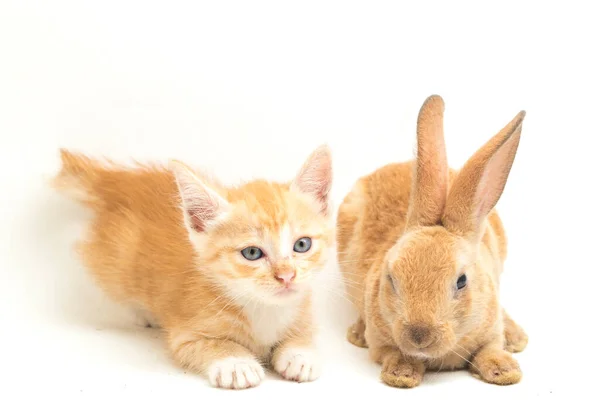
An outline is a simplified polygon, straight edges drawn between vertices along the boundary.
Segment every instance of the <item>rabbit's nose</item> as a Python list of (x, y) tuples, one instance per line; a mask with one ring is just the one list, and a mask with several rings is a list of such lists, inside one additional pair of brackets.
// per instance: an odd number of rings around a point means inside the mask
[(430, 328), (426, 326), (422, 325), (415, 325), (408, 327), (408, 339), (415, 347), (420, 348), (424, 348), (430, 345), (433, 341), (433, 336)]

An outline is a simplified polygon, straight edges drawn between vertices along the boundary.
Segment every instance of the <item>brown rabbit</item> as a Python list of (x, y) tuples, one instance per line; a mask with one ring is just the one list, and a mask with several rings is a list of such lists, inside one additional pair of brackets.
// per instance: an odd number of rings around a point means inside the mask
[(371, 358), (382, 365), (381, 379), (390, 386), (413, 387), (419, 385), (426, 370), (449, 370), (467, 368), (486, 382), (504, 385), (518, 383), (522, 375), (519, 365), (510, 353), (524, 350), (528, 340), (527, 335), (501, 308), (498, 296), (499, 279), (506, 255), (506, 238), (501, 221), (494, 207), (502, 193), (518, 147), (525, 111), (519, 112), (513, 120), (474, 154), (459, 172), (448, 168), (443, 130), (444, 103), (441, 97), (434, 95), (426, 99), (419, 113), (417, 125), (417, 155), (415, 161), (387, 165), (360, 179), (344, 200), (338, 211), (338, 243), (339, 261), (348, 293), (360, 314), (358, 321), (348, 330), (348, 340), (357, 346), (368, 347)]

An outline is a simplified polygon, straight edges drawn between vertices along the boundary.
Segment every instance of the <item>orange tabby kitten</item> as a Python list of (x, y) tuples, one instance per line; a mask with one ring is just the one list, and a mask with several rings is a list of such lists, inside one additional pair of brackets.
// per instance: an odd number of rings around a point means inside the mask
[(87, 238), (78, 245), (83, 262), (101, 287), (114, 299), (134, 308), (144, 324), (163, 328), (172, 357), (183, 367), (206, 375), (213, 386), (239, 389), (257, 386), (265, 376), (263, 365), (268, 363), (286, 379), (303, 382), (315, 380), (319, 375), (319, 360), (313, 344), (314, 330), (311, 309), (311, 283), (315, 274), (325, 266), (334, 237), (329, 198), (332, 176), (331, 156), (328, 146), (321, 146), (313, 152), (291, 182), (283, 183), (255, 180), (236, 187), (227, 187), (192, 170), (182, 163), (173, 160), (168, 168), (144, 165), (128, 168), (110, 163), (106, 165), (82, 155), (61, 149), (62, 169), (55, 179), (55, 187), (91, 208), (95, 215)]

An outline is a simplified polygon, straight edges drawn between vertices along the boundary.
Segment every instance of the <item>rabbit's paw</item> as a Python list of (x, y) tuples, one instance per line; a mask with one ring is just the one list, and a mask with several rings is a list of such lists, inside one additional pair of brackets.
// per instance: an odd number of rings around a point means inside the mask
[(528, 337), (524, 330), (505, 313), (504, 316), (504, 326), (505, 346), (505, 350), (515, 354), (524, 350), (528, 343)]
[(491, 348), (485, 348), (474, 357), (471, 369), (473, 373), (477, 375), (486, 382), (499, 385), (510, 385), (518, 383), (523, 376), (518, 363), (509, 352), (501, 349)]
[(348, 328), (347, 335), (347, 340), (351, 343), (358, 347), (367, 348), (367, 343), (365, 337), (365, 325), (364, 320), (360, 319), (354, 324)]
[(418, 386), (422, 381), (425, 371), (425, 367), (422, 362), (415, 360), (407, 360), (400, 353), (396, 354), (390, 355), (384, 359), (381, 375), (381, 378), (383, 382), (390, 386), (402, 388), (412, 388)]

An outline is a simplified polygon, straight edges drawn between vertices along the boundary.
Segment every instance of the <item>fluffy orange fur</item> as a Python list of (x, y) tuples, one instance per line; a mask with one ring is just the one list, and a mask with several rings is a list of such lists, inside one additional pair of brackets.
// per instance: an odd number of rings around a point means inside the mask
[(328, 204), (332, 177), (329, 147), (321, 146), (312, 153), (294, 179), (284, 184), (257, 179), (235, 187), (227, 187), (177, 161), (172, 161), (169, 166), (137, 165), (131, 168), (101, 161), (61, 149), (62, 169), (53, 182), (56, 188), (92, 209), (94, 213), (88, 236), (77, 245), (84, 264), (99, 285), (113, 299), (134, 309), (143, 325), (161, 327), (173, 357), (181, 366), (205, 375), (213, 386), (240, 389), (258, 385), (265, 378), (264, 368), (269, 365), (286, 379), (298, 381), (310, 381), (319, 377), (320, 363), (313, 341), (315, 330), (311, 310), (311, 284), (315, 275), (325, 267), (334, 239), (334, 224)]
[(347, 339), (354, 345), (368, 347), (371, 358), (382, 365), (381, 379), (393, 387), (414, 387), (420, 384), (427, 369), (445, 370), (468, 368), (484, 381), (501, 385), (518, 383), (522, 375), (519, 365), (510, 353), (524, 350), (528, 340), (527, 335), (501, 308), (498, 298), (499, 281), (506, 255), (506, 237), (501, 221), (494, 207), (502, 193), (517, 150), (525, 113), (521, 112), (505, 127), (476, 152), (458, 172), (448, 168), (443, 130), (444, 101), (434, 94), (423, 103), (417, 122), (417, 154), (415, 160), (385, 166), (359, 179), (339, 208), (337, 231), (338, 258), (348, 293), (359, 313), (358, 321), (348, 329)]

